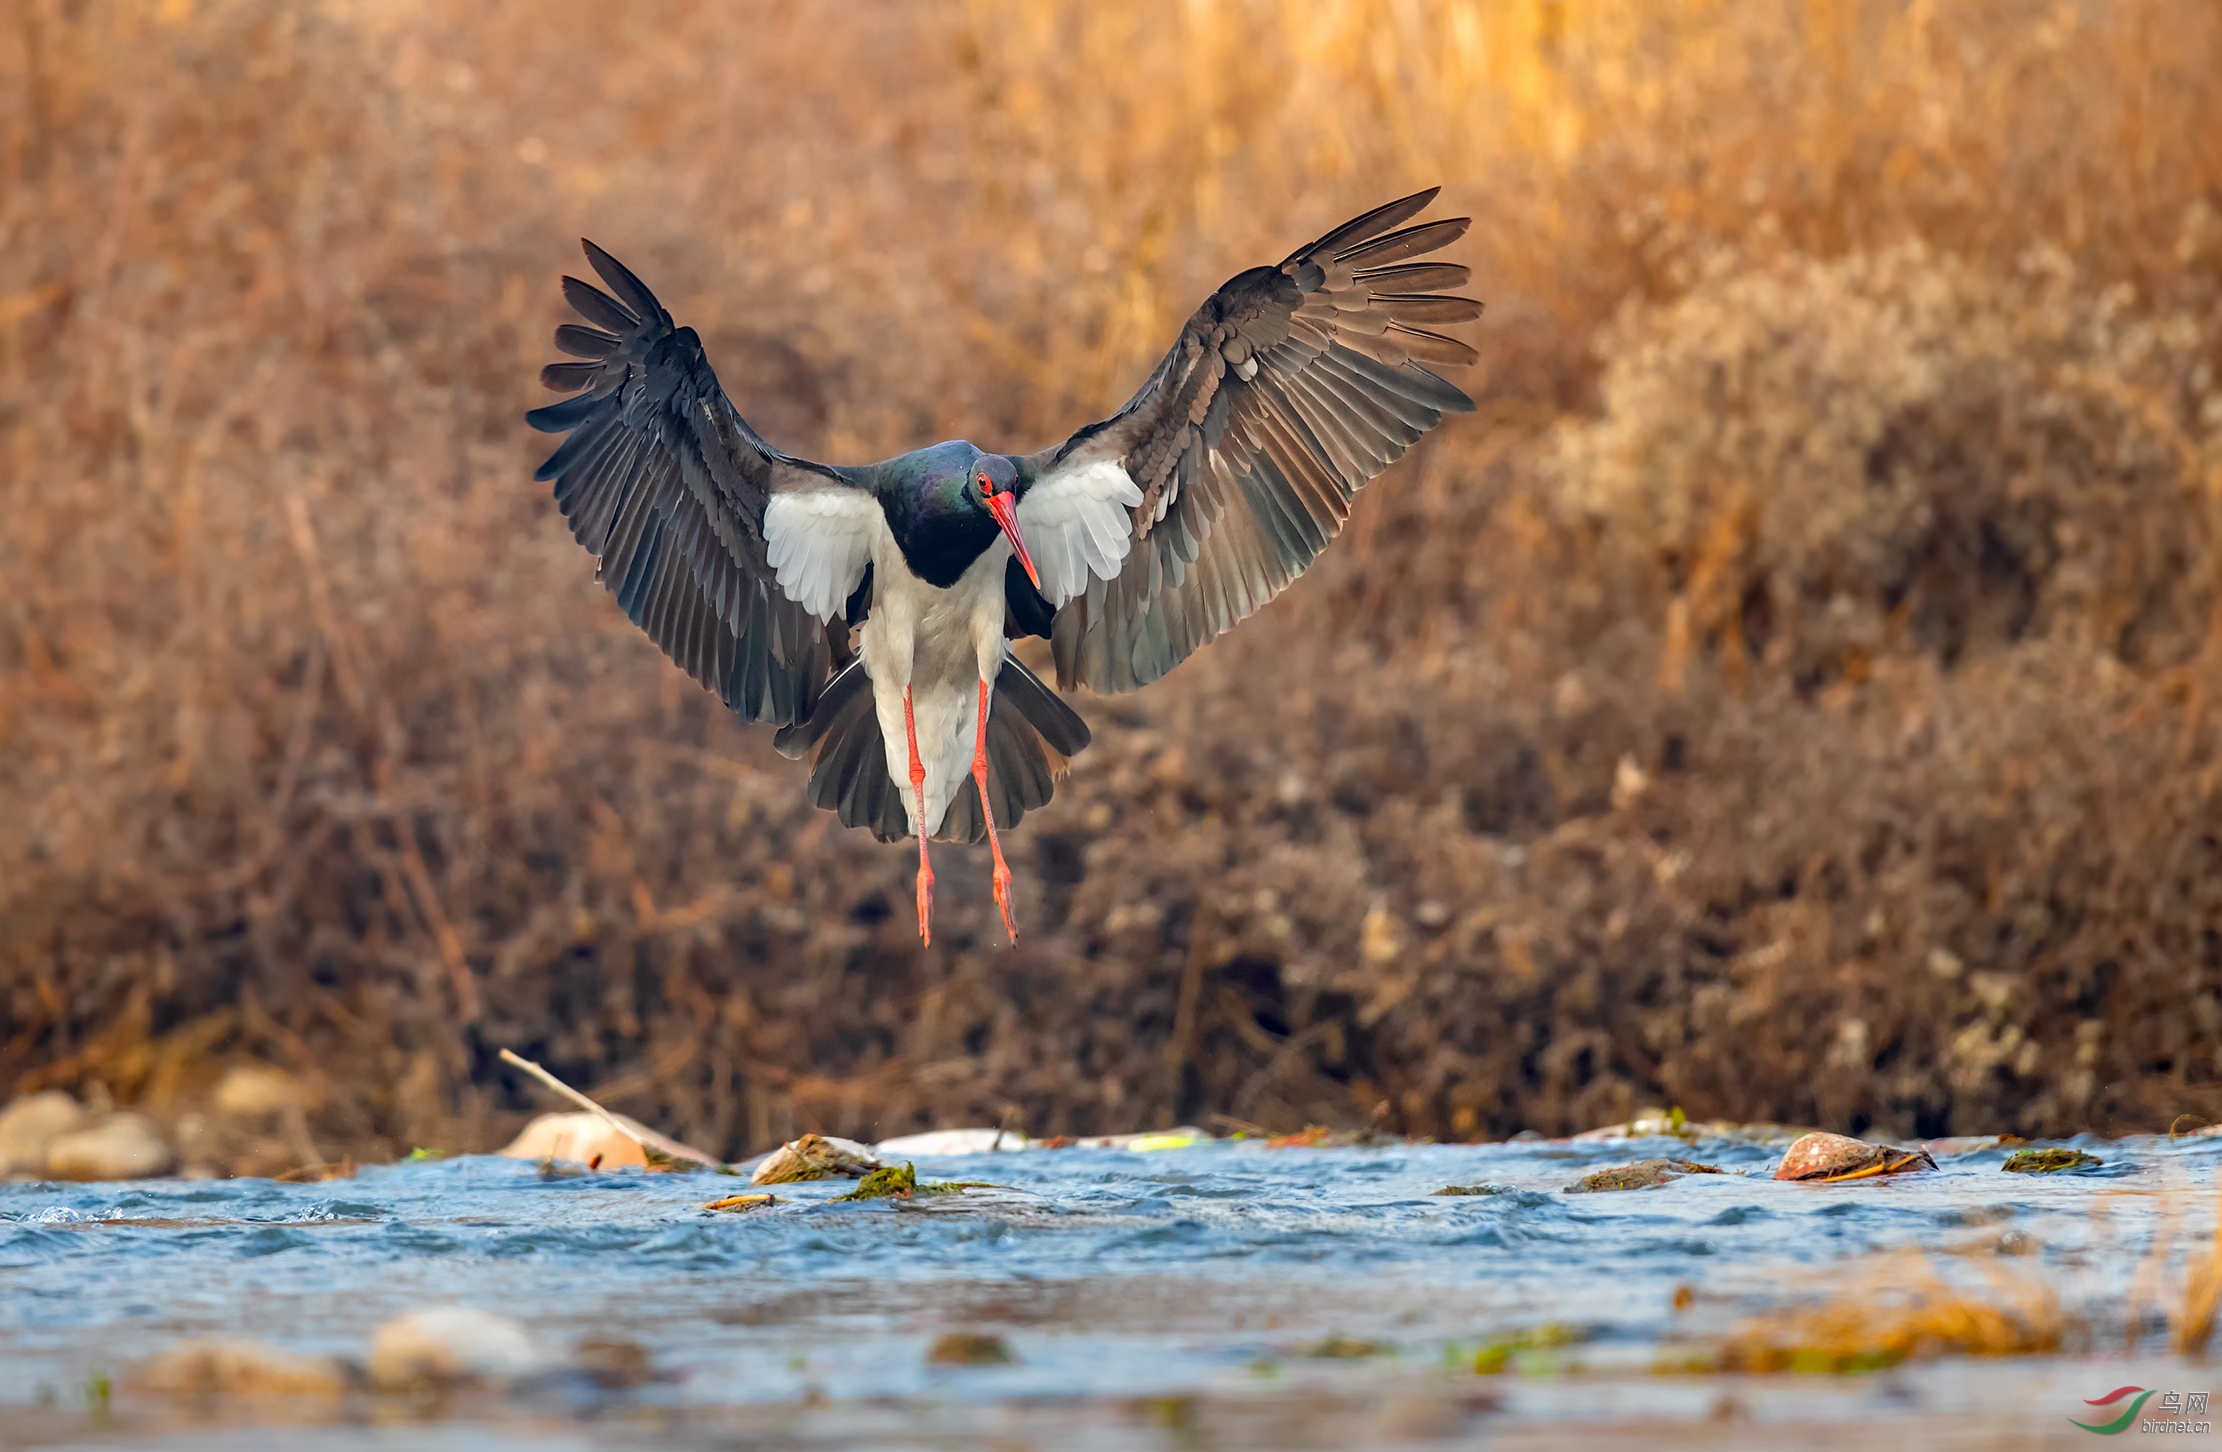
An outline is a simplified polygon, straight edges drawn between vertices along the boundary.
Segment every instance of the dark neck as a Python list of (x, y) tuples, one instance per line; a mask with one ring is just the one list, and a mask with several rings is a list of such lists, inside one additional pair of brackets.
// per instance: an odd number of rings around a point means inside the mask
[(939, 589), (953, 587), (980, 555), (992, 545), (1000, 530), (992, 518), (973, 510), (951, 515), (915, 511), (916, 517), (906, 522), (890, 516), (890, 528), (912, 572)]
[(879, 493), (890, 530), (912, 572), (937, 588), (950, 589), (998, 537), (999, 527), (987, 510), (969, 501), (965, 489), (975, 455), (967, 448), (963, 456), (942, 460), (912, 455), (909, 468), (889, 480)]

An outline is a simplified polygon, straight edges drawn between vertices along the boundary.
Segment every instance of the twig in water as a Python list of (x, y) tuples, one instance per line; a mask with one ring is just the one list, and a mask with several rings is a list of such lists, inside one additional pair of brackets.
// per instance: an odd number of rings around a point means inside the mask
[(499, 1057), (575, 1104), (597, 1115), (614, 1129), (639, 1145), (652, 1161), (658, 1156), (686, 1160), (715, 1168), (723, 1168), (722, 1162), (699, 1150), (659, 1134), (608, 1110), (587, 1096), (564, 1083), (535, 1062), (525, 1059), (504, 1046), (499, 1052)]

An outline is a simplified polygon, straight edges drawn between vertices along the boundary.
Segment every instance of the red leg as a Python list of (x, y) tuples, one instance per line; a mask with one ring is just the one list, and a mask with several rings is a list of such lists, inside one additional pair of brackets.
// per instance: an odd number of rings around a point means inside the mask
[(994, 897), (1013, 946), (1016, 942), (1016, 929), (1011, 906), (1012, 875), (1000, 847), (998, 832), (989, 803), (985, 741), (991, 696), (991, 683), (983, 679), (979, 686), (979, 715), (972, 775), (976, 786), (993, 858), (993, 885)]
[(918, 745), (911, 689), (906, 684), (904, 705), (909, 762), (909, 776), (917, 809), (919, 858), (916, 889), (918, 922), (923, 944), (930, 946), (931, 938), (930, 921), (934, 878), (928, 855), (928, 837), (930, 825), (926, 820), (926, 800), (924, 794), (925, 771)]

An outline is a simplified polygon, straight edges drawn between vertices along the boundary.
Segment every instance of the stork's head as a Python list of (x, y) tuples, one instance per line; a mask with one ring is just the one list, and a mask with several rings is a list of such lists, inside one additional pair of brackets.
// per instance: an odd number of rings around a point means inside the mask
[(1040, 589), (1040, 579), (1021, 532), (1017, 511), (1019, 499), (1019, 477), (1016, 462), (1007, 456), (983, 453), (978, 456), (967, 490), (994, 519), (1010, 542), (1013, 553), (1036, 587)]

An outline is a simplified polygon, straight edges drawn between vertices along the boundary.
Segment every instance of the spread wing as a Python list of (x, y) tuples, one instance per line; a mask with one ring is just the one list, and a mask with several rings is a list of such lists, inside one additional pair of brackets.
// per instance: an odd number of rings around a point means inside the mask
[[(1022, 462), (1021, 518), (1036, 561), (1058, 560), (1042, 573), (1060, 685), (1116, 693), (1149, 683), (1268, 601), (1303, 571), (1341, 530), (1355, 492), (1450, 412), (1471, 411), (1471, 399), (1428, 367), (1472, 363), (1474, 350), (1429, 326), (1472, 320), (1482, 304), (1441, 292), (1467, 281), (1465, 266), (1409, 262), (1455, 241), (1470, 223), (1463, 217), (1397, 229), (1435, 198), (1433, 188), (1349, 221), (1274, 267), (1255, 268), (1230, 280), (1199, 308), (1151, 377), (1119, 413)], [(1116, 541), (1103, 537), (1105, 510), (1125, 526)]]
[(563, 279), (565, 296), (589, 325), (565, 324), (555, 332), (556, 347), (582, 361), (550, 364), (541, 375), (548, 388), (586, 392), (527, 414), (532, 428), (570, 435), (539, 469), (581, 544), (599, 559), (599, 576), (624, 611), (673, 660), (744, 718), (783, 725), (806, 718), (833, 665), (824, 621), (854, 588), (863, 570), (878, 502), (837, 470), (780, 453), (756, 434), (727, 399), (692, 328), (675, 328), (671, 317), (632, 273), (589, 241), (585, 254), (614, 296), (571, 276)]

